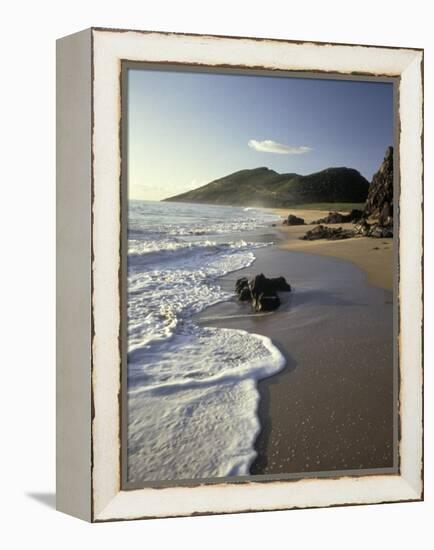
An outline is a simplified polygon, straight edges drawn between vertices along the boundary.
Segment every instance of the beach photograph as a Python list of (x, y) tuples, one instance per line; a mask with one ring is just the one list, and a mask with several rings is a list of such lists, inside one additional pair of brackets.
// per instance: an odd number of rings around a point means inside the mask
[(207, 70), (190, 70), (133, 64), (127, 67), (122, 105), (124, 156), (122, 165), (127, 231), (125, 246), (126, 268), (124, 290), (127, 333), (124, 398), (125, 480), (133, 488), (161, 482), (239, 481), (397, 472), (398, 409), (396, 268), (398, 264), (396, 242), (397, 228), (395, 92), (392, 80)]

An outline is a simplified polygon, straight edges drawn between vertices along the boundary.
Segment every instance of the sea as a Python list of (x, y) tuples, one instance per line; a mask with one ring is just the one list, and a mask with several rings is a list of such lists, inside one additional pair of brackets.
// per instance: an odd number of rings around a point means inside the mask
[(270, 246), (273, 242), (255, 242), (255, 232), (279, 219), (273, 214), (259, 209), (249, 208), (131, 200), (129, 204), (128, 223), (128, 325), (127, 478), (130, 483), (214, 478), (247, 475), (256, 455), (254, 444), (261, 427), (257, 412), (259, 399), (257, 381), (276, 373), (285, 366), (285, 358), (268, 338), (240, 330), (199, 326), (194, 318), (209, 306), (235, 299), (234, 292), (223, 289), (219, 281), (222, 276), (252, 265), (258, 248)]

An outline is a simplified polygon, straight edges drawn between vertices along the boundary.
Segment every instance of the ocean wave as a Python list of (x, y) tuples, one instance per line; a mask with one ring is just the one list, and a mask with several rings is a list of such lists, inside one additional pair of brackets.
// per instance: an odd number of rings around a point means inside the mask
[[(283, 367), (285, 359), (268, 338), (238, 330), (204, 327), (195, 325), (194, 315), (213, 305), (233, 298), (234, 294), (223, 289), (218, 282), (220, 277), (251, 265), (255, 259), (254, 250), (270, 244), (250, 242), (242, 238), (242, 234), (264, 223), (266, 216), (247, 214), (238, 209), (157, 203), (130, 209), (131, 227), (129, 232), (128, 279), (128, 479), (133, 482), (170, 479), (188, 479), (248, 474), (250, 466), (255, 457), (254, 444), (260, 426), (256, 412), (258, 400), (257, 380), (273, 374)], [(238, 235), (234, 240), (207, 238), (212, 234), (226, 233)], [(161, 219), (170, 221), (161, 225)]]
[(161, 340), (171, 336), (181, 320), (186, 319), (212, 305), (230, 299), (234, 294), (222, 290), (217, 281), (219, 277), (251, 265), (256, 257), (247, 245), (242, 249), (231, 247), (220, 247), (210, 251), (206, 258), (203, 254), (180, 256), (164, 269), (161, 260), (157, 257), (152, 261), (144, 255), (131, 260), (134, 264), (129, 267), (128, 290), (128, 345), (129, 351), (145, 345), (154, 339)]
[(278, 220), (278, 216), (268, 212), (250, 207), (245, 208), (215, 207), (205, 207), (205, 205), (179, 205), (172, 204), (172, 209), (169, 215), (166, 207), (162, 209), (161, 203), (153, 216), (143, 209), (138, 209), (131, 213), (129, 221), (128, 234), (129, 239), (139, 239), (151, 236), (157, 239), (164, 236), (177, 237), (212, 236), (219, 236), (224, 234), (251, 231), (265, 226), (272, 221)]
[[(129, 381), (129, 466), (128, 473), (131, 480), (183, 479), (235, 475), (248, 475), (250, 466), (255, 458), (254, 443), (260, 428), (257, 412), (258, 394), (256, 386), (257, 380), (276, 373), (284, 367), (285, 359), (268, 338), (238, 330), (194, 327), (194, 333), (184, 337), (180, 333), (170, 342), (157, 344), (147, 349), (146, 369), (143, 368), (144, 355), (132, 357), (132, 365), (139, 367), (132, 372)], [(140, 381), (140, 368), (140, 364), (146, 381)]]
[(181, 268), (180, 262), (184, 259), (184, 262), (193, 267), (206, 265), (209, 258), (218, 255), (227, 259), (230, 254), (235, 260), (235, 256), (242, 251), (257, 249), (269, 245), (269, 243), (249, 243), (245, 241), (227, 242), (220, 242), (205, 240), (192, 242), (169, 239), (163, 239), (158, 241), (152, 240), (133, 240), (129, 241), (128, 262), (129, 271), (146, 268), (150, 270), (155, 263), (160, 264), (170, 262), (174, 268)]
[(174, 239), (163, 239), (159, 240), (130, 240), (128, 254), (129, 258), (137, 255), (168, 251), (189, 250), (194, 249), (198, 250), (202, 249), (213, 248), (223, 250), (229, 248), (245, 249), (246, 247), (253, 248), (257, 247), (256, 243), (248, 243), (245, 241), (228, 242), (220, 243), (208, 240), (192, 242), (193, 241), (182, 241)]

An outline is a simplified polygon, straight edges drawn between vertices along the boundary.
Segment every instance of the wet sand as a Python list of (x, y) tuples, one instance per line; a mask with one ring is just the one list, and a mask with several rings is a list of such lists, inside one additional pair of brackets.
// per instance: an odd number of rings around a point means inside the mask
[[(201, 314), (199, 321), (205, 325), (242, 329), (267, 336), (281, 349), (287, 360), (286, 367), (279, 374), (259, 382), (260, 401), (258, 413), (262, 428), (256, 442), (257, 457), (251, 468), (251, 473), (264, 475), (345, 471), (391, 468), (395, 466), (394, 444), (396, 435), (394, 387), (392, 294), (387, 288), (388, 284), (370, 285), (365, 272), (352, 262), (329, 257), (318, 245), (304, 254), (296, 241), (296, 234), (300, 229), (303, 235), (308, 228), (273, 229), (278, 245), (255, 251), (257, 259), (252, 266), (221, 279), (222, 286), (232, 290), (237, 278), (263, 272), (268, 276), (284, 275), (293, 287), (293, 292), (281, 295), (283, 304), (275, 313), (253, 315), (249, 304), (241, 304), (235, 300), (212, 307)], [(378, 263), (388, 263), (384, 248)], [(367, 254), (379, 252), (364, 245)], [(256, 235), (256, 240), (269, 239), (268, 235)], [(361, 239), (376, 246), (375, 239)], [(324, 242), (324, 246), (342, 244)]]

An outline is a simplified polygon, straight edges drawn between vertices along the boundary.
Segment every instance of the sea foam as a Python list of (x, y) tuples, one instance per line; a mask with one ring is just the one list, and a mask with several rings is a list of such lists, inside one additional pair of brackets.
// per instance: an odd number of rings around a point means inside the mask
[[(257, 380), (278, 372), (284, 365), (285, 359), (268, 338), (238, 330), (204, 327), (195, 324), (193, 316), (211, 305), (230, 299), (234, 296), (220, 287), (219, 277), (251, 265), (255, 258), (254, 250), (268, 244), (249, 242), (243, 239), (227, 240), (223, 236), (242, 233), (266, 223), (270, 218), (258, 211), (246, 221), (246, 213), (239, 209), (154, 203), (134, 203), (130, 205), (128, 275), (128, 481), (135, 482), (180, 479), (190, 479), (247, 475), (255, 456), (254, 443), (260, 428), (257, 412), (258, 401)], [(171, 220), (167, 225), (161, 223), (162, 218)], [(187, 231), (194, 227), (194, 236)]]

